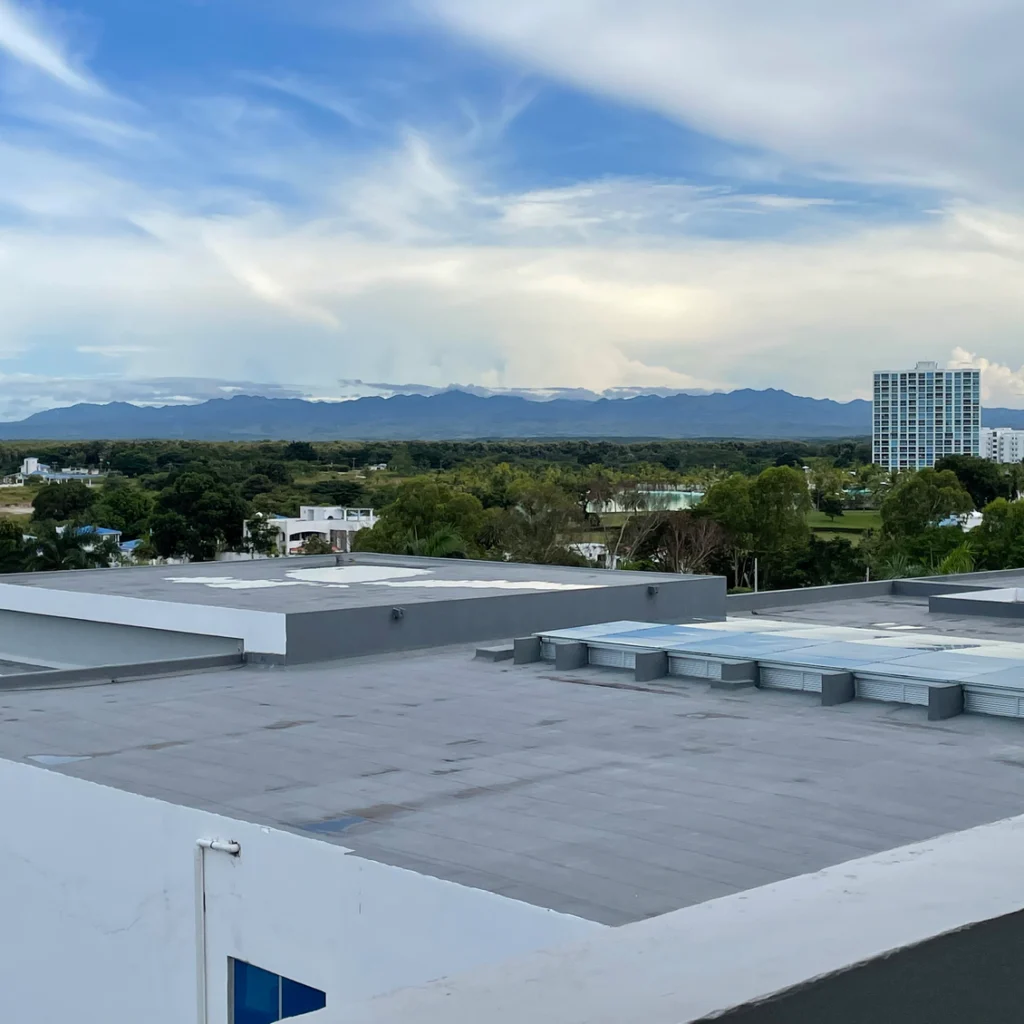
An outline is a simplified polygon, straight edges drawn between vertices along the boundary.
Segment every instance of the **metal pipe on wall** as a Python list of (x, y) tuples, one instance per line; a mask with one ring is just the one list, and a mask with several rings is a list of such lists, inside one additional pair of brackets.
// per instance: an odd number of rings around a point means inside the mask
[(207, 952), (205, 859), (207, 850), (226, 853), (231, 856), (236, 857), (240, 855), (241, 848), (239, 842), (209, 839), (200, 839), (196, 841), (195, 856), (195, 887), (197, 994), (197, 1024), (208, 1024), (209, 1016), (209, 1007), (207, 977), (208, 973)]

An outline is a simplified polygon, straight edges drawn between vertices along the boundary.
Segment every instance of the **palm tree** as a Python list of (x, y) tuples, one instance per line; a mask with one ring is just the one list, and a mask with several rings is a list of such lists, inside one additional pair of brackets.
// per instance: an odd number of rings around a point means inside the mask
[(924, 576), (927, 571), (924, 567), (917, 563), (912, 562), (906, 554), (898, 552), (891, 555), (883, 561), (876, 572), (877, 577), (881, 579), (904, 579)]
[(938, 572), (943, 575), (954, 575), (965, 574), (973, 572), (975, 567), (975, 562), (972, 550), (969, 542), (965, 541), (952, 550), (939, 565)]
[(112, 538), (99, 538), (92, 528), (70, 523), (63, 527), (47, 524), (36, 530), (35, 535), (26, 543), (27, 553), (25, 567), (28, 571), (47, 571), (85, 569), (107, 567), (119, 561), (121, 553)]
[(466, 558), (466, 543), (452, 527), (443, 524), (423, 539), (418, 537), (413, 533), (409, 535), (405, 544), (404, 554), (438, 558)]

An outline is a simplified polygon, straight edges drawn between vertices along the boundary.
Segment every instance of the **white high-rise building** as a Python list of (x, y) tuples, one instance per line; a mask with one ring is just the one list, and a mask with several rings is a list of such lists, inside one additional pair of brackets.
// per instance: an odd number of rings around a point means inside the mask
[(980, 455), (980, 371), (976, 369), (940, 369), (936, 362), (919, 362), (913, 370), (875, 372), (873, 395), (873, 463), (891, 470), (914, 470), (932, 466), (944, 456), (955, 454)]
[(1024, 461), (1024, 430), (1002, 427), (1004, 428), (981, 428), (980, 435), (980, 451), (981, 457), (997, 463), (1011, 464)]

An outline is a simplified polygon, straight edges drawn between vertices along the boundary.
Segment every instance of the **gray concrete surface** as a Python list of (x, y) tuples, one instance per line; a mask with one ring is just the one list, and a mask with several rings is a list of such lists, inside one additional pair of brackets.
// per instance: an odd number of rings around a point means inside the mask
[(614, 925), (633, 921), (875, 852), (1024, 811), (1024, 723), (970, 716), (929, 724), (925, 709), (857, 702), (823, 710), (817, 696), (754, 690), (717, 694), (701, 683), (678, 682), (669, 694), (639, 688), (627, 674), (591, 668), (561, 674), (547, 664), (520, 666), (477, 662), (472, 647), (416, 655), (399, 654), (314, 666), (255, 668), (76, 690), (0, 694), (0, 756), (20, 760), (46, 755), (87, 756), (57, 771), (244, 819), (309, 832), (368, 857)]

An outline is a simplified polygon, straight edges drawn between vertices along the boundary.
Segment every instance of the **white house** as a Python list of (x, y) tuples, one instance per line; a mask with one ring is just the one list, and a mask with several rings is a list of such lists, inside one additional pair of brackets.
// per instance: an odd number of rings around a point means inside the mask
[[(282, 555), (294, 555), (300, 553), (308, 540), (315, 536), (321, 538), (330, 545), (333, 551), (343, 553), (351, 551), (351, 536), (362, 529), (371, 527), (378, 521), (374, 509), (331, 506), (302, 506), (298, 517), (276, 516), (267, 521), (278, 531), (278, 553)], [(245, 531), (248, 536), (248, 522)]]

